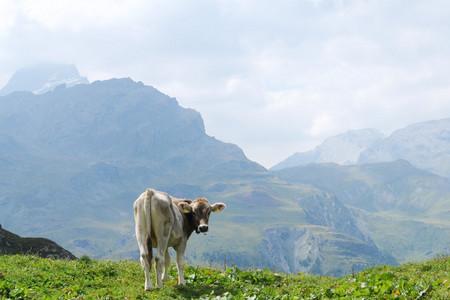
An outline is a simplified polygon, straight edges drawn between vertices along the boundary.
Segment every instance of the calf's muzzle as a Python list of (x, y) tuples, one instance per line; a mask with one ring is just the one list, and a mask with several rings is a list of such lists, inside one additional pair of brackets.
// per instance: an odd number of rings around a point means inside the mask
[(199, 225), (198, 230), (203, 233), (207, 232), (208, 230), (208, 225), (204, 224), (200, 224), (202, 225)]

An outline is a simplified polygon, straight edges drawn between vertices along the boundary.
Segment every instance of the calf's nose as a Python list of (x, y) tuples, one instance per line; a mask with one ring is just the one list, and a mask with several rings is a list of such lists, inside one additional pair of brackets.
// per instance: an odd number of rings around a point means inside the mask
[(207, 232), (208, 230), (208, 225), (204, 224), (200, 225), (199, 226), (199, 231), (202, 232)]

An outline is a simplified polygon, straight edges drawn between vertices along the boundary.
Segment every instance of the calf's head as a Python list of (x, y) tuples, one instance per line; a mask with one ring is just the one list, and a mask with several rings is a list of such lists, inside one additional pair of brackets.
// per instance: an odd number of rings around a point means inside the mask
[(208, 230), (208, 223), (211, 212), (220, 212), (224, 210), (226, 206), (224, 203), (215, 203), (211, 205), (206, 198), (198, 198), (193, 201), (188, 200), (178, 203), (178, 205), (183, 213), (187, 215), (196, 233), (206, 233)]

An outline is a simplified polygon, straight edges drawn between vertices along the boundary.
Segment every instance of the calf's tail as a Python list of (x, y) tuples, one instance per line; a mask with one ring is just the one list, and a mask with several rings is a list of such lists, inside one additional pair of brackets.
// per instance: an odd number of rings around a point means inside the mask
[(152, 245), (151, 234), (152, 230), (151, 205), (152, 198), (154, 194), (154, 190), (148, 189), (141, 194), (134, 204), (134, 215), (135, 223), (136, 237), (138, 242), (141, 258), (147, 260), (151, 266), (152, 254)]
[(151, 214), (151, 199), (154, 193), (152, 189), (147, 189), (146, 192), (146, 197), (144, 205), (145, 217), (147, 223), (146, 225), (148, 234), (147, 239), (147, 247), (149, 252), (148, 255), (149, 264), (151, 264), (152, 256), (153, 256), (152, 245), (151, 232), (152, 234), (151, 221), (152, 221)]

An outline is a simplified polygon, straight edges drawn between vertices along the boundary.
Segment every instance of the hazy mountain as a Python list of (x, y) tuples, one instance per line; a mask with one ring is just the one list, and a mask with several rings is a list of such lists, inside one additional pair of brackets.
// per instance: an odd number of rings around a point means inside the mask
[(59, 88), (50, 93), (36, 96), (30, 93), (16, 93), (0, 98), (0, 134), (13, 136), (17, 142), (31, 149), (42, 157), (47, 157), (53, 160), (78, 160), (91, 163), (95, 161), (112, 161), (116, 164), (136, 165), (157, 168), (158, 172), (168, 173), (176, 169), (175, 178), (188, 171), (190, 177), (201, 176), (195, 173), (193, 168), (204, 171), (218, 167), (240, 170), (245, 169), (260, 171), (265, 169), (247, 159), (241, 149), (234, 145), (224, 143), (206, 135), (202, 118), (196, 111), (180, 107), (175, 99), (167, 96), (152, 88), (128, 79), (113, 79), (106, 81), (97, 81), (90, 85), (79, 85), (69, 89)]
[(374, 129), (361, 129), (357, 130), (351, 130), (339, 135), (328, 138), (321, 144), (309, 151), (296, 153), (272, 167), (272, 170), (278, 170), (291, 167), (313, 163), (321, 163), (332, 162), (343, 165), (352, 164), (357, 162), (361, 152), (380, 141), (383, 137), (382, 133)]
[(0, 225), (0, 255), (9, 254), (20, 254), (35, 255), (46, 258), (71, 259), (76, 259), (76, 257), (71, 253), (55, 243), (54, 242), (44, 238), (27, 238), (21, 237), (6, 230)]
[(388, 137), (374, 144), (360, 154), (359, 163), (364, 163), (388, 161), (392, 161), (398, 159), (404, 159), (410, 162), (417, 167), (430, 171), (442, 176), (450, 177), (450, 119), (437, 120), (414, 124), (395, 131)]
[(77, 69), (74, 65), (60, 64), (39, 64), (23, 68), (15, 72), (8, 82), (0, 91), (0, 95), (5, 95), (15, 91), (29, 91), (38, 94), (44, 93), (52, 90), (59, 85), (65, 85), (69, 87), (79, 84), (88, 83), (87, 78), (80, 75)]
[[(77, 255), (87, 254), (94, 257), (113, 258), (137, 257), (137, 249), (133, 231), (132, 202), (147, 187), (153, 187), (184, 197), (206, 196), (213, 201), (225, 201), (228, 205), (226, 212), (213, 217), (211, 221), (211, 232), (206, 236), (193, 236), (188, 252), (190, 263), (222, 263), (224, 258), (241, 266), (273, 266), (280, 257), (294, 256), (301, 250), (291, 249), (285, 253), (274, 253), (273, 259), (263, 254), (267, 242), (274, 241), (276, 228), (317, 224), (311, 234), (329, 238), (326, 243), (343, 237), (373, 250), (358, 261), (350, 259), (342, 261), (337, 269), (315, 267), (314, 262), (290, 265), (285, 271), (308, 270), (312, 272), (340, 274), (358, 266), (392, 262), (388, 259), (382, 260), (378, 248), (356, 227), (356, 220), (346, 223), (351, 216), (342, 204), (339, 210), (329, 209), (326, 215), (316, 210), (315, 202), (335, 206), (338, 200), (318, 190), (299, 184), (291, 186), (281, 182), (261, 166), (247, 159), (239, 147), (216, 140), (206, 134), (202, 118), (196, 111), (179, 106), (176, 100), (163, 94), (156, 89), (128, 79), (111, 79), (67, 88), (61, 87), (41, 95), (25, 92), (12, 93), (0, 98), (0, 163), (0, 219), (17, 233), (29, 235), (45, 235), (57, 241)], [(341, 260), (348, 244), (336, 242), (332, 248), (339, 249)], [(318, 253), (328, 261), (339, 261), (331, 251), (324, 253)], [(308, 246), (297, 241), (299, 249)]]

